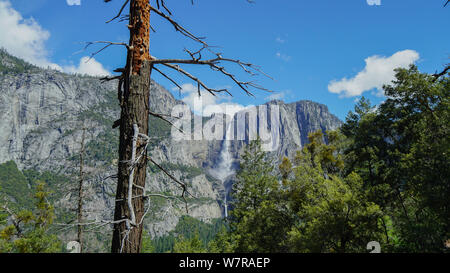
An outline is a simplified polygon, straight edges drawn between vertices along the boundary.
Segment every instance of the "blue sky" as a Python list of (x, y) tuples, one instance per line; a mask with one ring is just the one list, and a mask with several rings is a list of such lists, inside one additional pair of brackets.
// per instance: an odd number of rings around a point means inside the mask
[[(380, 87), (391, 79), (393, 67), (416, 63), (421, 71), (433, 73), (450, 61), (450, 38), (448, 26), (450, 22), (450, 7), (443, 8), (443, 0), (380, 0), (369, 6), (370, 0), (257, 0), (255, 4), (250, 4), (243, 0), (195, 0), (195, 6), (191, 5), (190, 0), (167, 0), (175, 19), (199, 36), (206, 36), (208, 44), (219, 46), (216, 50), (222, 53), (224, 57), (233, 57), (259, 65), (275, 81), (262, 77), (248, 77), (233, 66), (228, 69), (243, 79), (251, 79), (277, 92), (271, 94), (263, 91), (255, 91), (255, 97), (248, 97), (223, 76), (208, 69), (189, 66), (184, 68), (199, 76), (212, 88), (229, 87), (234, 98), (206, 98), (205, 104), (216, 104), (231, 103), (238, 107), (263, 103), (272, 98), (279, 98), (289, 102), (305, 99), (316, 101), (327, 105), (332, 113), (343, 119), (362, 93), (376, 104), (384, 100)], [(15, 55), (42, 66), (51, 66), (70, 73), (104, 74), (124, 65), (126, 51), (120, 47), (108, 49), (86, 64), (86, 57), (96, 50), (95, 46), (83, 52), (84, 42), (102, 40), (125, 42), (129, 39), (125, 22), (104, 23), (115, 15), (124, 0), (115, 0), (107, 4), (100, 0), (0, 0), (0, 44)], [(152, 26), (158, 31), (151, 36), (151, 54), (159, 58), (186, 57), (183, 48), (198, 49), (197, 45), (174, 32), (173, 27), (155, 16), (151, 18)], [(177, 81), (185, 87), (181, 95), (188, 104), (194, 99), (193, 87), (189, 79), (172, 74)], [(172, 90), (173, 85), (155, 72), (153, 78), (175, 94), (179, 99), (179, 91)]]

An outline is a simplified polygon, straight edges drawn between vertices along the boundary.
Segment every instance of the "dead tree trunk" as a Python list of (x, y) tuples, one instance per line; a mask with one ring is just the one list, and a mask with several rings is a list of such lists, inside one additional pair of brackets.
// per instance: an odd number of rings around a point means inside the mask
[(86, 128), (83, 128), (81, 144), (80, 155), (80, 171), (79, 175), (78, 196), (77, 217), (77, 219), (79, 224), (77, 227), (77, 240), (80, 246), (80, 254), (83, 250), (83, 227), (81, 224), (83, 221), (83, 202), (84, 196), (83, 192), (84, 176), (84, 164), (85, 142), (85, 136)]
[(142, 218), (144, 214), (144, 194), (143, 190), (145, 186), (147, 160), (144, 139), (137, 137), (137, 133), (148, 136), (149, 99), (151, 66), (149, 50), (150, 10), (149, 0), (130, 0), (130, 14), (129, 23), (130, 37), (127, 60), (123, 81), (119, 85), (119, 97), (121, 108), (119, 153), (118, 176), (114, 221), (115, 221), (113, 234), (112, 247), (112, 253), (139, 253), (141, 249), (142, 231)]

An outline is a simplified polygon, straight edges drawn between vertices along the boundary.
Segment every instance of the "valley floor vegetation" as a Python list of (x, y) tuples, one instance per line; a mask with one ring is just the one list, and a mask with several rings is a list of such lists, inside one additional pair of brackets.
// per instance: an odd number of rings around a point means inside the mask
[[(314, 132), (309, 135), (309, 142), (293, 159), (284, 158), (279, 166), (273, 166), (266, 153), (262, 151), (260, 140), (250, 142), (243, 152), (236, 181), (233, 186), (229, 217), (224, 220), (206, 224), (187, 216), (182, 218), (173, 232), (160, 238), (151, 238), (145, 234), (143, 241), (143, 252), (206, 253), (253, 253), (285, 252), (304, 253), (338, 253), (367, 252), (366, 245), (372, 240), (380, 243), (382, 252), (403, 252), (414, 253), (437, 252), (450, 252), (450, 174), (449, 109), (450, 87), (448, 75), (432, 75), (419, 72), (415, 65), (407, 69), (396, 69), (396, 78), (391, 85), (384, 86), (386, 100), (377, 107), (372, 106), (368, 100), (361, 98), (338, 131)], [(46, 232), (51, 225), (54, 217), (53, 210), (47, 199), (48, 193), (42, 183), (37, 183), (35, 190), (35, 203), (25, 210), (13, 206), (9, 209), (3, 198), (0, 210), (0, 252), (56, 252), (65, 250), (56, 236)], [(10, 184), (5, 182), (5, 176), (0, 176), (0, 185), (10, 190)], [(12, 176), (22, 184), (20, 175)]]

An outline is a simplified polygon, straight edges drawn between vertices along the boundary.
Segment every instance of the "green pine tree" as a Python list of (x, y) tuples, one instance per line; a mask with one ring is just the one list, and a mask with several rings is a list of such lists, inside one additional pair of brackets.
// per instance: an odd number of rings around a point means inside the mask
[(292, 170), (294, 178), (285, 182), (285, 189), (288, 205), (296, 219), (289, 232), (289, 249), (293, 252), (364, 252), (368, 242), (382, 240), (382, 230), (379, 224), (382, 214), (380, 208), (375, 204), (368, 201), (367, 194), (364, 189), (361, 177), (354, 172), (346, 176), (342, 176), (343, 161), (338, 151), (339, 143), (342, 139), (338, 132), (329, 132), (329, 145), (324, 144), (322, 132), (316, 132), (309, 135), (309, 143), (298, 153)]
[(51, 253), (61, 251), (61, 243), (55, 235), (50, 233), (49, 230), (54, 218), (54, 209), (52, 205), (48, 203), (47, 199), (50, 193), (46, 191), (44, 182), (37, 185), (35, 196), (35, 208), (33, 211), (29, 210), (25, 210), (15, 213), (4, 204), (0, 212), (0, 218), (3, 218), (3, 225), (7, 216), (13, 223), (0, 229), (0, 252), (29, 253)]
[(450, 198), (450, 185), (447, 180), (450, 175), (450, 155), (449, 123), (450, 87), (448, 74), (440, 77), (419, 72), (415, 65), (405, 69), (396, 69), (396, 78), (391, 85), (383, 86), (387, 99), (375, 111), (366, 100), (360, 102), (355, 109), (355, 113), (350, 113), (341, 130), (351, 142), (345, 151), (346, 167), (347, 173), (356, 172), (362, 177), (365, 186), (370, 193), (370, 200), (378, 204), (389, 217), (382, 223), (386, 228), (386, 235), (389, 239), (390, 251), (413, 252), (440, 252), (444, 250), (444, 243), (450, 236)]
[(173, 253), (206, 253), (207, 251), (199, 237), (197, 233), (195, 236), (190, 239), (187, 239), (181, 236), (178, 239), (175, 243), (173, 249)]

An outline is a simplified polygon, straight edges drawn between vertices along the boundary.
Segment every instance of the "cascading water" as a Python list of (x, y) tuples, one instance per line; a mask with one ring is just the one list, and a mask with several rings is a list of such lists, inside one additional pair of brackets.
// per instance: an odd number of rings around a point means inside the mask
[(216, 178), (220, 179), (224, 183), (226, 179), (230, 174), (231, 176), (232, 160), (233, 162), (232, 156), (230, 152), (230, 139), (232, 139), (232, 134), (230, 137), (232, 127), (230, 123), (227, 127), (227, 132), (226, 130), (225, 138), (222, 143), (221, 151), (219, 156), (220, 160), (219, 163), (215, 169), (216, 171)]
[(233, 119), (230, 120), (232, 121), (228, 123), (226, 131), (224, 140), (222, 141), (221, 150), (219, 156), (219, 162), (212, 171), (212, 175), (216, 178), (220, 180), (223, 184), (225, 190), (224, 205), (224, 214), (226, 218), (228, 215), (227, 206), (227, 195), (229, 194), (229, 190), (225, 184), (227, 180), (233, 173), (233, 168), (232, 170), (233, 162), (233, 157), (230, 151), (231, 142), (234, 138), (234, 133)]
[[(224, 214), (227, 218), (227, 198), (231, 189), (231, 177), (235, 171), (233, 167), (234, 160), (231, 141), (238, 140), (240, 141), (246, 139), (251, 140), (256, 139), (256, 136), (260, 137), (262, 144), (262, 150), (271, 152), (276, 150), (280, 144), (280, 113), (278, 105), (270, 105), (270, 111), (266, 104), (258, 107), (248, 108), (244, 111), (235, 112), (231, 117), (227, 115), (226, 131), (224, 140), (222, 142), (218, 162), (211, 171), (211, 175), (218, 179), (222, 182), (225, 191), (224, 202)], [(236, 128), (236, 140), (235, 138), (235, 127)], [(270, 129), (267, 128), (270, 124)]]

